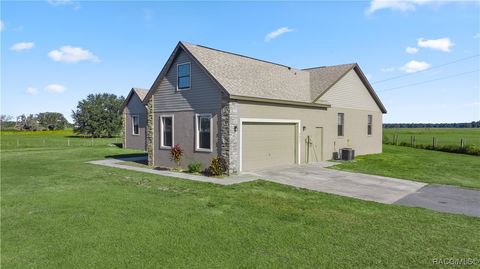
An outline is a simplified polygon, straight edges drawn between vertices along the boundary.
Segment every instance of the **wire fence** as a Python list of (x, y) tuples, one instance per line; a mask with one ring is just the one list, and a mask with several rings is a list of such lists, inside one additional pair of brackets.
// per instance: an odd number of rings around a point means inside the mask
[(122, 137), (104, 138), (94, 138), (78, 136), (66, 136), (44, 135), (2, 135), (0, 141), (0, 145), (1, 149), (30, 148), (39, 148), (62, 147), (90, 147), (112, 145), (116, 145), (121, 146), (123, 139)]
[(444, 146), (458, 146), (462, 148), (468, 145), (480, 145), (478, 139), (469, 139), (461, 137), (462, 138), (445, 138), (437, 136), (428, 136), (404, 135), (394, 134), (389, 137), (384, 137), (384, 142), (396, 145), (404, 144), (408, 144), (410, 146), (414, 147), (418, 145), (423, 145), (427, 146), (428, 145), (433, 147)]

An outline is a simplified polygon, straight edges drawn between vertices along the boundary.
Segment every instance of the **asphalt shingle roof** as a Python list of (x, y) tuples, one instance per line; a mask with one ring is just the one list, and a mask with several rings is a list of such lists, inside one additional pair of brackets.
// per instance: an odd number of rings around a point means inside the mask
[(356, 63), (303, 69), (299, 69), (216, 49), (184, 42), (180, 42), (172, 54), (145, 98), (150, 98), (157, 86), (156, 84), (165, 76), (178, 50), (183, 49), (193, 56), (200, 64), (231, 96), (269, 99), (283, 101), (291, 101), (311, 104), (316, 102), (329, 104), (321, 101), (321, 96), (337, 82), (348, 72), (355, 68), (360, 77), (383, 112), (386, 110)]
[(147, 95), (148, 93), (148, 89), (137, 88), (133, 88), (133, 89), (137, 95), (138, 95), (142, 102), (143, 102), (143, 101)]

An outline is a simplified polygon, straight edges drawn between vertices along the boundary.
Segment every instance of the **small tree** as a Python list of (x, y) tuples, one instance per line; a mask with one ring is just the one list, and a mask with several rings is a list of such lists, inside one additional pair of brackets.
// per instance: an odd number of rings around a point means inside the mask
[(7, 128), (11, 128), (15, 126), (15, 122), (13, 120), (13, 116), (4, 114), (1, 114), (0, 117), (0, 128), (3, 129)]
[(105, 136), (110, 137), (120, 132), (122, 125), (122, 120), (121, 116), (118, 112), (124, 101), (123, 97), (117, 97), (116, 95), (104, 93), (105, 94), (91, 94), (87, 96), (87, 98), (82, 100), (78, 103), (76, 111), (72, 111), (72, 117), (74, 121), (74, 131), (81, 134), (86, 134), (95, 137), (100, 137)]
[(23, 115), (18, 116), (16, 122), (15, 129), (25, 131), (37, 131), (39, 128), (39, 126), (37, 118), (35, 115), (31, 114), (27, 116), (25, 114), (21, 114)]
[(46, 129), (51, 130), (61, 130), (65, 129), (66, 125), (68, 125), (68, 122), (62, 114), (57, 112), (44, 112), (38, 114), (37, 117), (38, 122), (40, 126)]
[(176, 163), (177, 167), (181, 166), (180, 165), (181, 160), (183, 156), (183, 150), (179, 144), (176, 144), (171, 148), (170, 153), (170, 159)]

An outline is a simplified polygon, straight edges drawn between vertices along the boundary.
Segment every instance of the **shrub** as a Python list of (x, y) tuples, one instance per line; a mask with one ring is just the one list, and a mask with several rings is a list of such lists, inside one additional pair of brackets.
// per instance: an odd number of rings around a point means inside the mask
[(171, 148), (170, 153), (170, 160), (175, 162), (177, 166), (180, 166), (180, 163), (183, 156), (183, 150), (179, 144), (176, 144)]
[(188, 172), (191, 173), (200, 173), (201, 171), (201, 163), (197, 161), (195, 161), (191, 162), (188, 166)]
[(209, 168), (209, 173), (213, 176), (219, 176), (224, 174), (225, 173), (227, 168), (225, 159), (221, 157), (216, 157), (212, 159), (211, 164)]

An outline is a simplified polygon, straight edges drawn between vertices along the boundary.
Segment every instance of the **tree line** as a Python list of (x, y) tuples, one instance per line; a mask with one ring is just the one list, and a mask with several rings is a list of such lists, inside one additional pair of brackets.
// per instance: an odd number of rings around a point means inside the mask
[(84, 99), (78, 102), (76, 109), (72, 111), (72, 118), (74, 122), (72, 125), (66, 119), (63, 114), (56, 112), (45, 112), (37, 114), (21, 115), (14, 120), (12, 116), (6, 115), (1, 115), (0, 120), (0, 130), (36, 131), (51, 130), (62, 130), (66, 128), (73, 128), (74, 133), (96, 137), (111, 137), (120, 133), (122, 128), (122, 116), (119, 112), (124, 101), (124, 96), (119, 97), (114, 94), (102, 93), (104, 94), (90, 94)]
[(385, 128), (480, 128), (480, 121), (471, 121), (473, 122), (457, 123), (384, 123), (383, 126)]

